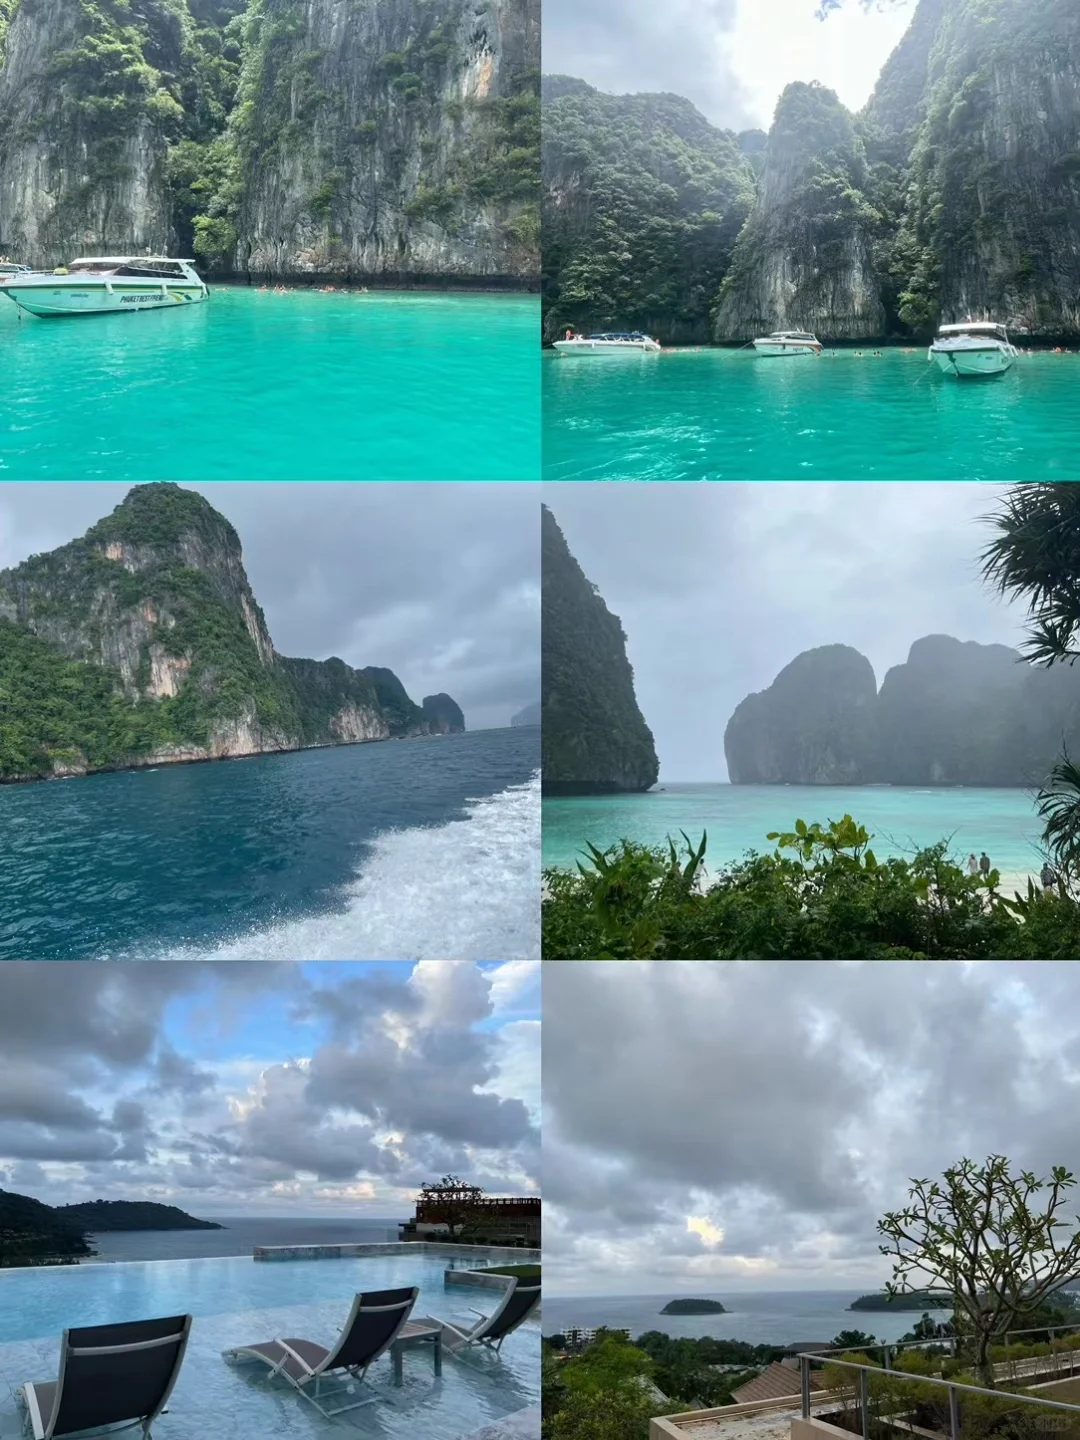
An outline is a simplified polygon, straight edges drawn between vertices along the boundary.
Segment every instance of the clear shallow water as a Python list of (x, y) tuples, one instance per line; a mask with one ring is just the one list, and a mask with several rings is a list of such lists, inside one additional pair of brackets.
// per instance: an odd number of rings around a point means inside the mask
[(602, 849), (624, 837), (648, 844), (663, 844), (669, 834), (677, 839), (683, 829), (696, 844), (704, 830), (708, 836), (706, 863), (712, 871), (752, 850), (768, 854), (774, 846), (764, 837), (773, 830), (791, 831), (797, 818), (823, 823), (849, 813), (874, 835), (873, 848), (878, 858), (913, 854), (916, 849), (949, 838), (952, 856), (963, 863), (970, 852), (986, 850), (993, 864), (1004, 873), (1039, 869), (1039, 823), (1028, 791), (1016, 789), (912, 789), (888, 787), (822, 787), (701, 785), (673, 785), (642, 795), (560, 798), (543, 800), (543, 864), (571, 869), (586, 840)]
[(111, 1232), (90, 1237), (98, 1254), (93, 1261), (85, 1260), (81, 1264), (242, 1256), (250, 1258), (255, 1246), (271, 1246), (386, 1243), (398, 1241), (398, 1222), (387, 1220), (359, 1220), (347, 1218), (306, 1218), (278, 1217), (254, 1218), (203, 1215), (227, 1228), (220, 1230), (154, 1231)]
[(793, 480), (1068, 480), (1080, 478), (1080, 355), (1023, 354), (1011, 371), (1001, 377), (963, 382), (930, 371), (924, 348), (908, 354), (889, 348), (879, 359), (840, 349), (820, 356), (760, 360), (751, 351), (686, 350), (614, 361), (563, 360), (546, 353), (542, 364), (544, 409), (543, 472), (550, 480)]
[(0, 959), (176, 958), (299, 959), (539, 958), (539, 728), (507, 729), (443, 737), (339, 747), (0, 788)]
[[(761, 1344), (827, 1343), (843, 1330), (859, 1329), (885, 1344), (897, 1340), (911, 1329), (920, 1316), (917, 1312), (851, 1312), (845, 1307), (865, 1291), (781, 1292), (746, 1294), (692, 1290), (673, 1290), (661, 1295), (589, 1297), (545, 1296), (543, 1332), (548, 1335), (572, 1328), (629, 1328), (634, 1337), (653, 1329), (680, 1338), (712, 1337)], [(687, 1294), (721, 1301), (727, 1313), (720, 1315), (676, 1316), (658, 1314), (670, 1299)]]
[(529, 296), (289, 292), (280, 296), (242, 287), (213, 287), (209, 303), (161, 313), (42, 320), (23, 315), (12, 302), (0, 296), (0, 477), (5, 479), (210, 480), (523, 480), (539, 478), (538, 300)]

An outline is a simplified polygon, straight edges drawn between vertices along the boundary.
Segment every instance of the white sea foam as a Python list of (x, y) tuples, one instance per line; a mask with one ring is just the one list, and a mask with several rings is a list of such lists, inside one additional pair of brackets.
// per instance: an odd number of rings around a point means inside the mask
[(534, 960), (540, 958), (540, 772), (528, 782), (467, 804), (466, 817), (434, 827), (419, 827), (387, 832), (374, 841), (355, 879), (346, 887), (343, 909), (279, 922), (212, 945), (174, 947), (154, 958), (232, 960), (419, 960), (423, 959)]

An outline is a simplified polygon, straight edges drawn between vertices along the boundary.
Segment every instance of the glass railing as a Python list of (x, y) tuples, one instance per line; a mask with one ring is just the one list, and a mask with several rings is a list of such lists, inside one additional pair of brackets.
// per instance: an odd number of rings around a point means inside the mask
[[(895, 1440), (913, 1436), (922, 1440), (1044, 1440), (1050, 1431), (1071, 1440), (1080, 1440), (1080, 1403), (1071, 1403), (1071, 1390), (1060, 1400), (1015, 1390), (989, 1389), (965, 1378), (955, 1379), (932, 1373), (935, 1368), (958, 1365), (956, 1358), (910, 1354), (890, 1356), (888, 1366), (871, 1362), (868, 1353), (847, 1351), (851, 1359), (821, 1352), (800, 1354), (802, 1418), (816, 1417), (866, 1440)], [(896, 1352), (900, 1346), (871, 1347)], [(1076, 1382), (1076, 1399), (1080, 1401), (1080, 1381)], [(920, 1349), (934, 1341), (921, 1342)]]

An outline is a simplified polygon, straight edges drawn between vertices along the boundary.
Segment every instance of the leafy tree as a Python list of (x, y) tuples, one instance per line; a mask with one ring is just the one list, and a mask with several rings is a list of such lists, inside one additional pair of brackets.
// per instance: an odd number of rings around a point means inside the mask
[(560, 1410), (543, 1427), (544, 1440), (649, 1440), (650, 1424), (657, 1407), (646, 1392), (631, 1387), (612, 1391), (571, 1392)]
[(832, 1347), (849, 1351), (871, 1349), (876, 1346), (876, 1337), (857, 1330), (843, 1330), (831, 1342)]
[(423, 1210), (426, 1222), (446, 1225), (451, 1235), (458, 1238), (471, 1233), (476, 1234), (483, 1226), (483, 1209), (479, 1202), (485, 1197), (481, 1187), (469, 1183), (453, 1175), (446, 1175), (439, 1181), (426, 1184), (422, 1187), (417, 1198), (417, 1211)]
[(985, 518), (996, 533), (981, 554), (983, 576), (1002, 596), (1026, 602), (1029, 608), (1027, 640), (1022, 648), (1031, 660), (1044, 666), (1074, 662), (1080, 654), (1080, 494), (1073, 482), (1024, 483), (1010, 488), (996, 511)]
[(944, 1172), (944, 1184), (926, 1179), (912, 1179), (908, 1206), (883, 1216), (877, 1227), (888, 1243), (878, 1248), (893, 1260), (893, 1280), (888, 1287), (889, 1294), (911, 1289), (911, 1276), (949, 1291), (959, 1332), (971, 1344), (976, 1372), (984, 1386), (995, 1386), (990, 1346), (1010, 1329), (1017, 1329), (1062, 1282), (1073, 1277), (1080, 1265), (1080, 1228), (1067, 1239), (1057, 1233), (1066, 1225), (1058, 1216), (1077, 1180), (1065, 1167), (1054, 1167), (1049, 1182), (1026, 1170), (1013, 1177), (1007, 1158), (992, 1154), (981, 1166), (965, 1158)]

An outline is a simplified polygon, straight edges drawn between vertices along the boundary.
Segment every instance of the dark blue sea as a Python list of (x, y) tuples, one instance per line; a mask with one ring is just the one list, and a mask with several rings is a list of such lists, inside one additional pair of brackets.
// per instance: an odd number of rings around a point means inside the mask
[(540, 831), (538, 726), (338, 747), (0, 787), (0, 959), (528, 959), (539, 958)]
[(178, 1259), (250, 1255), (256, 1246), (274, 1246), (393, 1242), (398, 1240), (398, 1221), (384, 1219), (267, 1217), (263, 1218), (217, 1216), (200, 1213), (200, 1217), (225, 1226), (221, 1230), (112, 1232), (88, 1237), (98, 1253), (94, 1260), (81, 1263)]
[[(912, 1312), (852, 1312), (848, 1308), (859, 1295), (876, 1289), (869, 1285), (862, 1291), (737, 1292), (677, 1289), (662, 1294), (641, 1296), (563, 1297), (544, 1294), (543, 1334), (551, 1335), (569, 1328), (628, 1328), (635, 1337), (652, 1329), (676, 1337), (696, 1338), (702, 1336), (781, 1346), (808, 1343), (827, 1343), (844, 1330), (860, 1330), (882, 1343), (893, 1342), (912, 1329), (920, 1314)], [(690, 1295), (721, 1301), (727, 1313), (692, 1316), (664, 1315), (660, 1313), (671, 1298)]]

